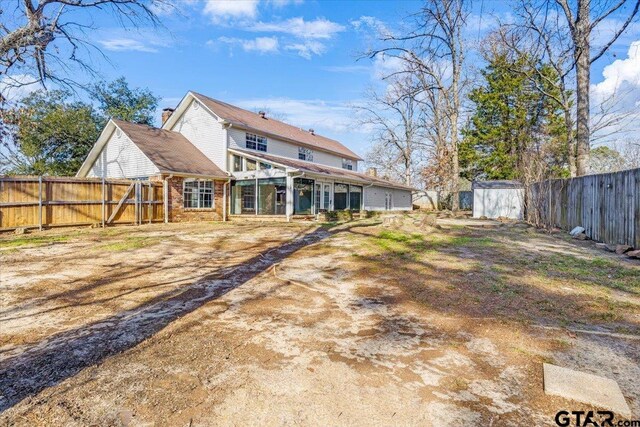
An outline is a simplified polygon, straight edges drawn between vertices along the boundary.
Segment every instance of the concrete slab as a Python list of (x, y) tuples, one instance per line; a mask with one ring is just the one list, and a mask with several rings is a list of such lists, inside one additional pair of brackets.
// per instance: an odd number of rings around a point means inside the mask
[(627, 418), (631, 417), (631, 411), (616, 381), (606, 378), (545, 363), (543, 364), (544, 376), (544, 390), (546, 394), (558, 396), (607, 409)]

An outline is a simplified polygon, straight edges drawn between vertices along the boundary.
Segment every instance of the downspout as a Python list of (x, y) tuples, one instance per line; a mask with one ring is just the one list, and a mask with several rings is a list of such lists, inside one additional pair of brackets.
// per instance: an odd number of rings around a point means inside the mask
[[(231, 186), (230, 185), (232, 173), (225, 171), (229, 178), (227, 180), (223, 185), (223, 222), (227, 222), (227, 185)], [(230, 204), (229, 202), (229, 206), (230, 208)]]
[(164, 222), (167, 223), (169, 222), (169, 210), (168, 212), (169, 204), (169, 191), (168, 180), (172, 178), (174, 174), (169, 174), (171, 175), (167, 176), (163, 179), (164, 197)]

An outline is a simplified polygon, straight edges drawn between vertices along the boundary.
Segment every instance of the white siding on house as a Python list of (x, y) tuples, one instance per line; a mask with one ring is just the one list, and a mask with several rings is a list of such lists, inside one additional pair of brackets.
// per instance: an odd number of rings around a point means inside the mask
[[(298, 145), (269, 137), (267, 137), (267, 153), (284, 157), (298, 159)], [(342, 157), (315, 149), (312, 149), (313, 153), (313, 163), (342, 168)], [(245, 140), (247, 131), (231, 127), (228, 131), (229, 137), (229, 147), (246, 150)], [(357, 162), (353, 159), (354, 170), (357, 170)]]
[(130, 178), (147, 177), (159, 173), (158, 169), (134, 143), (123, 132), (116, 128), (109, 138), (107, 142), (86, 176), (91, 177), (102, 177), (104, 172), (105, 178)]
[(378, 211), (385, 210), (385, 201), (387, 192), (391, 194), (392, 205), (390, 210), (412, 210), (412, 195), (411, 191), (377, 186), (365, 187), (364, 190), (364, 209), (367, 210)]
[(202, 105), (195, 107), (195, 99), (189, 105), (182, 116), (178, 118), (171, 130), (179, 132), (183, 135), (195, 146), (219, 167), (224, 170), (228, 170), (226, 150), (227, 146), (226, 139), (226, 131), (214, 116)]

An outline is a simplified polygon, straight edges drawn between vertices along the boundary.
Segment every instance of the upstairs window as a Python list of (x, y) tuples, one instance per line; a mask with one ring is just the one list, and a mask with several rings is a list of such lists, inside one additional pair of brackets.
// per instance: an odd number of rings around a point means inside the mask
[(249, 133), (246, 133), (246, 148), (249, 149), (265, 152), (267, 151), (267, 138), (263, 136), (258, 135)]
[(184, 208), (202, 209), (213, 208), (213, 181), (199, 180), (185, 180), (183, 184), (183, 204)]
[(353, 170), (353, 161), (349, 159), (342, 159), (342, 168), (345, 169), (349, 170)]
[(299, 147), (299, 151), (298, 156), (300, 160), (303, 160), (311, 162), (313, 161), (313, 151), (307, 148), (303, 147)]

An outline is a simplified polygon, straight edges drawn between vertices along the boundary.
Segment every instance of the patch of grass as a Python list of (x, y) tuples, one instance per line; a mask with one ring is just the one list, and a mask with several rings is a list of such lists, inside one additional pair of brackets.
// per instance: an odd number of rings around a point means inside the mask
[(415, 233), (409, 234), (397, 231), (392, 231), (386, 230), (379, 233), (378, 238), (380, 239), (389, 240), (397, 242), (408, 242), (413, 240), (417, 240), (419, 241), (423, 240), (423, 236), (419, 233)]
[(402, 256), (410, 253), (420, 251), (423, 247), (423, 235), (416, 233), (411, 234), (395, 231), (386, 230), (379, 233), (373, 240), (376, 246), (389, 253)]
[(620, 263), (607, 259), (599, 257), (591, 259), (584, 259), (569, 255), (554, 255), (538, 259), (538, 262), (530, 264), (530, 267), (534, 269), (539, 273), (550, 275), (567, 279), (577, 280), (585, 284), (596, 285), (617, 289), (633, 293), (640, 293), (640, 270), (626, 267)]
[(71, 235), (56, 235), (46, 236), (42, 235), (26, 236), (17, 237), (12, 239), (6, 239), (0, 240), (0, 249), (9, 248), (16, 248), (24, 246), (37, 246), (50, 244), (55, 243), (59, 243), (67, 241), (75, 236)]
[(448, 236), (444, 239), (443, 243), (449, 246), (461, 246), (482, 247), (486, 247), (495, 245), (496, 243), (494, 240), (488, 237), (457, 236)]
[(133, 237), (126, 237), (124, 240), (118, 241), (101, 246), (100, 249), (110, 251), (122, 251), (133, 250), (149, 246), (155, 244), (159, 242), (159, 238), (154, 238), (135, 236)]

